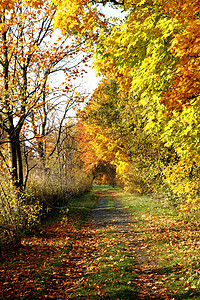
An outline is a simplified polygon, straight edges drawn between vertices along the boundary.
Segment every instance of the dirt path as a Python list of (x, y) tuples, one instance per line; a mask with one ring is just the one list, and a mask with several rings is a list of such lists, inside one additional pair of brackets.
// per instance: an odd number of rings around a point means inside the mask
[(110, 209), (107, 204), (105, 197), (101, 197), (101, 199), (97, 207), (93, 210), (89, 219), (89, 223), (96, 225), (100, 228), (107, 228), (112, 227), (120, 236), (128, 242), (129, 251), (130, 249), (133, 254), (135, 264), (134, 269), (136, 270), (138, 278), (137, 283), (138, 288), (139, 292), (138, 299), (171, 299), (167, 294), (166, 290), (162, 285), (163, 279), (163, 275), (159, 274), (156, 264), (156, 262), (151, 260), (148, 252), (149, 252), (140, 236), (137, 233), (130, 215), (123, 209), (118, 201), (114, 200), (115, 204), (115, 209)]

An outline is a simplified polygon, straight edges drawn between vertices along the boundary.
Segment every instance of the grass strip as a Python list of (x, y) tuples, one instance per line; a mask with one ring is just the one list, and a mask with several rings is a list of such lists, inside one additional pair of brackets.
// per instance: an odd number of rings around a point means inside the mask
[(86, 220), (91, 210), (91, 209), (95, 207), (99, 200), (99, 198), (96, 194), (92, 192), (87, 192), (89, 193), (85, 193), (79, 197), (72, 199), (68, 205), (68, 210), (69, 208), (68, 215), (69, 219), (74, 223), (77, 229), (81, 227), (82, 225)]
[(107, 207), (111, 210), (115, 210), (116, 206), (116, 204), (113, 199), (113, 197), (108, 195), (109, 196), (106, 196), (107, 203)]
[(134, 269), (134, 258), (128, 249), (124, 241), (123, 243), (121, 239), (108, 225), (104, 231), (96, 231), (96, 248), (89, 260), (85, 264), (86, 269), (82, 283), (78, 286), (74, 295), (74, 299), (133, 299), (137, 299), (136, 294), (136, 283), (135, 285), (136, 276)]

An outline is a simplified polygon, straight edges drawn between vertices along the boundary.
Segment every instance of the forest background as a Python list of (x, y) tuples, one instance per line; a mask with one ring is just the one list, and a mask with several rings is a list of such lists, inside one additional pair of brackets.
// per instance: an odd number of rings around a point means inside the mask
[[(91, 189), (94, 180), (99, 184), (118, 185), (128, 192), (142, 194), (151, 194), (165, 204), (175, 206), (180, 213), (195, 215), (199, 214), (199, 138), (199, 79), (200, 75), (199, 40), (199, 1), (180, 0), (176, 2), (156, 0), (98, 1), (75, 0), (57, 1), (6, 1), (1, 1), (0, 42), (0, 78), (1, 100), (0, 104), (1, 156), (0, 204), (1, 208), (0, 220), (2, 229), (1, 240), (19, 244), (22, 232), (39, 223), (42, 215), (50, 209), (65, 206), (69, 199)], [(91, 56), (96, 71), (102, 79), (95, 91), (89, 96), (78, 87), (77, 78), (83, 76)], [(106, 18), (99, 8), (109, 3), (114, 7), (118, 7), (125, 13), (123, 18)], [(77, 110), (75, 121), (68, 116), (72, 109)], [(57, 76), (62, 73), (63, 83), (58, 82)]]

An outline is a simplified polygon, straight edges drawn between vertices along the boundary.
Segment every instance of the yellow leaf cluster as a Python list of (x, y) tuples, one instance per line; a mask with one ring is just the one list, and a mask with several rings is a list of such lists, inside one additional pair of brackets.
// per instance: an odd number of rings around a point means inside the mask
[(172, 164), (164, 169), (165, 178), (165, 182), (169, 185), (173, 192), (177, 195), (180, 200), (181, 204), (181, 210), (186, 211), (190, 211), (198, 209), (200, 203), (200, 199), (199, 195), (200, 181), (198, 174), (198, 168), (200, 167), (193, 163), (191, 159), (182, 159), (176, 164)]
[(13, 0), (1, 0), (0, 2), (0, 6), (1, 10), (7, 9), (8, 10), (12, 9), (15, 3), (15, 1)]
[(38, 8), (42, 6), (44, 2), (44, 0), (24, 0), (20, 1), (20, 3), (16, 2), (18, 1), (10, 0), (1, 0), (0, 3), (0, 9), (1, 7), (2, 11), (4, 10), (8, 10), (8, 11), (12, 9), (16, 6), (21, 5), (21, 6), (25, 5), (35, 7), (33, 8)]
[(66, 0), (62, 1), (58, 0), (53, 1), (57, 8), (57, 12), (55, 17), (54, 26), (62, 30), (66, 34), (72, 31), (79, 34), (79, 36), (90, 36), (91, 40), (94, 33), (95, 33), (98, 26), (104, 26), (105, 24), (101, 17), (103, 16), (98, 13), (96, 8), (89, 2), (85, 0)]

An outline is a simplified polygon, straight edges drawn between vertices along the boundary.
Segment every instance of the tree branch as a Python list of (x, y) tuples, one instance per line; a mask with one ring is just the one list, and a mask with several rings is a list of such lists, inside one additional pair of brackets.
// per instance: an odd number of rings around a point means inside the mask
[(119, 2), (115, 0), (110, 0), (109, 2), (113, 3), (115, 5), (124, 5), (124, 0), (121, 1), (123, 2)]

